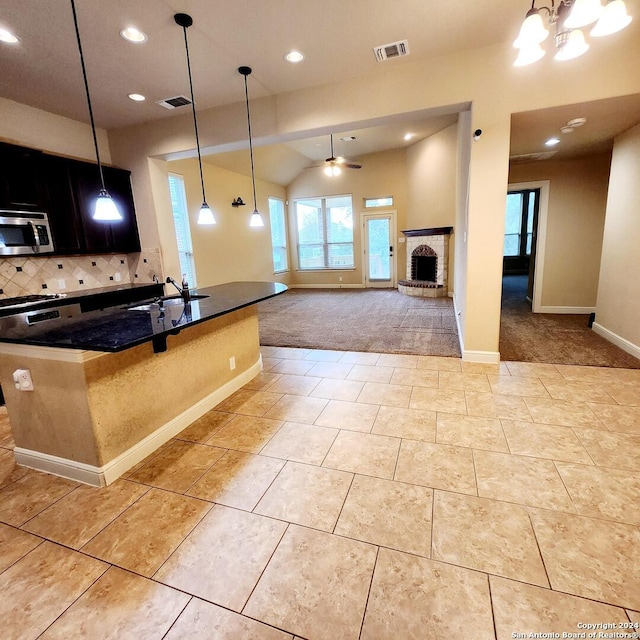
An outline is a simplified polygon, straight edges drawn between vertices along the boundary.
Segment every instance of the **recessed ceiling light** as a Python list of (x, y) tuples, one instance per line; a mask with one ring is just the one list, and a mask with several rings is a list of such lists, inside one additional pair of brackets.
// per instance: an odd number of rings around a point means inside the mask
[(341, 137), (340, 140), (344, 142), (348, 142), (355, 141), (357, 137), (353, 136), (344, 136), (346, 137)]
[(558, 138), (553, 137), (553, 138), (548, 139), (545, 143), (546, 146), (554, 146), (560, 143), (560, 139)]
[(4, 28), (0, 28), (0, 41), (10, 44), (14, 44), (19, 42), (19, 38), (8, 30)]
[(120, 33), (121, 37), (131, 42), (136, 43), (143, 43), (148, 39), (146, 34), (134, 27), (128, 27), (121, 30)]
[(582, 117), (583, 118), (576, 118), (568, 121), (566, 126), (570, 127), (575, 128), (579, 127), (583, 125), (587, 122), (587, 119)]
[(570, 134), (574, 132), (575, 128), (571, 126), (567, 125), (563, 126), (560, 130), (563, 134)]
[(410, 133), (408, 133), (404, 135), (404, 140), (407, 141), (411, 140), (414, 136), (416, 134)]
[(289, 62), (294, 63), (299, 63), (304, 59), (304, 55), (300, 52), (296, 50), (293, 50), (284, 55), (284, 59)]
[(128, 94), (128, 96), (131, 100), (139, 102), (145, 101), (147, 99), (144, 95), (136, 93), (130, 93), (132, 94)]

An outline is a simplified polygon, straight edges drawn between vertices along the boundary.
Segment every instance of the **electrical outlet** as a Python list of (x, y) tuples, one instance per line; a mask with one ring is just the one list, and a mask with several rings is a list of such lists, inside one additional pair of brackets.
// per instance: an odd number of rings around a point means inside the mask
[(33, 391), (34, 387), (33, 383), (29, 369), (18, 369), (13, 372), (13, 378), (15, 385), (16, 389), (20, 391)]
[(341, 276), (339, 276), (339, 282), (342, 282), (343, 281), (343, 277)]
[(65, 279), (58, 279), (58, 285), (59, 289), (65, 289), (66, 287)]
[(230, 370), (234, 370), (236, 367), (235, 357), (233, 356), (229, 358), (229, 362)]
[(122, 277), (120, 273), (116, 272), (114, 278), (115, 276), (115, 281), (121, 281)]

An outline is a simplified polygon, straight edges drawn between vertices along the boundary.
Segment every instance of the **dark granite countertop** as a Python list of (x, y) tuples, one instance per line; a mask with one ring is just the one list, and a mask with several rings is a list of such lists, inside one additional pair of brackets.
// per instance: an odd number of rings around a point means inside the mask
[(75, 291), (64, 294), (57, 294), (61, 297), (56, 297), (53, 293), (51, 297), (27, 304), (20, 304), (14, 307), (7, 304), (11, 302), (21, 303), (21, 298), (5, 298), (2, 302), (8, 306), (0, 306), (0, 317), (11, 315), (37, 309), (52, 307), (57, 307), (79, 303), (83, 311), (87, 311), (126, 303), (156, 295), (164, 295), (164, 285), (160, 283), (142, 283), (130, 284), (126, 284)]
[[(0, 319), (0, 342), (110, 352), (118, 352), (151, 341), (156, 352), (166, 350), (166, 338), (185, 328), (232, 312), (280, 294), (288, 289), (284, 284), (266, 282), (233, 282), (206, 288), (191, 290), (192, 296), (205, 296), (191, 300), (186, 306), (176, 292), (176, 299), (166, 301), (161, 307), (150, 298), (132, 303), (87, 311), (83, 311), (79, 301), (65, 300), (62, 306), (51, 304)], [(55, 315), (58, 311), (59, 316), (31, 324), (27, 324), (26, 317), (38, 314)]]

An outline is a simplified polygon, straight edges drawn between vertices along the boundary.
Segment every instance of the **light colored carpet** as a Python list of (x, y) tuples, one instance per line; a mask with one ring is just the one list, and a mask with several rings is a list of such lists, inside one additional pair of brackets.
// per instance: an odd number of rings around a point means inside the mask
[(417, 298), (406, 296), (393, 289), (290, 289), (284, 294), (258, 304), (261, 345), (336, 350), (461, 357), (452, 302), (449, 298)]

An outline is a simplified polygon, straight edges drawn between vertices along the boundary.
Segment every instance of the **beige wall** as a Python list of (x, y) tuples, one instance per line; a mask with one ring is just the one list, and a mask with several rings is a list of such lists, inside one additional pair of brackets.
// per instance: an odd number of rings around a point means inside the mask
[(408, 229), (453, 226), (455, 217), (456, 178), (457, 123), (407, 148), (408, 206), (406, 224)]
[[(199, 287), (243, 280), (272, 281), (289, 284), (289, 273), (274, 274), (273, 268), (268, 201), (269, 195), (286, 201), (286, 190), (281, 186), (256, 180), (257, 201), (265, 226), (261, 228), (250, 228), (249, 222), (253, 209), (252, 183), (250, 177), (204, 163), (203, 168), (207, 201), (214, 213), (217, 223), (213, 226), (199, 226), (196, 219), (203, 199), (197, 159), (164, 163), (168, 171), (184, 176), (197, 278)], [(247, 204), (239, 208), (232, 207), (231, 203), (239, 195)], [(175, 265), (173, 273), (175, 278), (179, 277), (179, 266)], [(170, 210), (165, 215), (172, 216)], [(168, 223), (173, 224), (172, 218)]]
[[(306, 285), (362, 285), (364, 281), (362, 258), (362, 229), (359, 218), (364, 211), (363, 199), (387, 196), (394, 196), (394, 206), (389, 208), (397, 212), (397, 230), (406, 228), (407, 204), (406, 154), (404, 149), (365, 155), (358, 158), (362, 165), (362, 169), (344, 169), (341, 175), (334, 178), (327, 177), (320, 167), (305, 170), (288, 186), (287, 193), (289, 201), (289, 229), (292, 272), (291, 284)], [(351, 270), (337, 271), (299, 271), (296, 246), (296, 222), (293, 202), (297, 198), (352, 194), (354, 219), (354, 250), (355, 268)], [(397, 244), (399, 250), (396, 253), (398, 267), (401, 271), (400, 277), (404, 277), (404, 267), (406, 259), (404, 252), (404, 244)], [(375, 210), (367, 210), (371, 213), (380, 213)]]
[(627, 342), (631, 352), (640, 358), (640, 166), (640, 124), (615, 139), (611, 168), (611, 174), (608, 194), (596, 314), (596, 324)]
[[(408, 206), (407, 217), (404, 228), (409, 229), (455, 226), (457, 186), (458, 181), (457, 164), (458, 124), (454, 124), (407, 149)], [(449, 238), (450, 242), (448, 268), (448, 292), (454, 292), (454, 235)], [(405, 272), (400, 278), (408, 276)]]
[[(636, 64), (640, 57), (640, 21), (635, 21), (615, 38), (615, 44), (560, 65), (549, 56), (531, 67), (515, 68), (511, 43), (390, 66), (368, 75), (257, 100), (252, 105), (255, 138), (290, 136), (306, 137), (322, 128), (361, 124), (379, 118), (422, 110), (450, 107), (460, 111), (472, 104), (470, 131), (480, 127), (483, 131), (482, 138), (471, 146), (468, 189), (464, 272), (458, 274), (466, 283), (464, 295), (456, 300), (462, 319), (462, 338), (465, 357), (494, 359), (498, 357), (502, 260), (502, 241), (504, 230), (504, 198), (508, 181), (510, 113), (519, 112), (640, 92), (640, 78)], [(134, 193), (138, 207), (150, 216), (154, 215), (154, 198), (149, 171), (139, 160), (193, 149), (192, 123), (186, 114), (158, 122), (108, 132), (112, 155), (116, 162), (134, 171)], [(221, 148), (245, 139), (244, 103), (203, 111), (198, 118), (203, 147)], [(153, 219), (141, 228), (143, 245), (148, 246), (147, 234), (153, 235)]]
[[(94, 144), (90, 126), (80, 122), (2, 98), (0, 98), (0, 140), (49, 152), (55, 154), (73, 157), (80, 159), (94, 161), (96, 160)], [(111, 163), (111, 157), (106, 130), (97, 129), (97, 135), (101, 160), (107, 164)]]
[(565, 307), (589, 309), (595, 307), (597, 294), (611, 155), (608, 153), (562, 161), (549, 160), (541, 162), (511, 165), (509, 173), (509, 184), (549, 180), (549, 195), (544, 252), (543, 272), (535, 275), (542, 282), (541, 303), (543, 307)]

